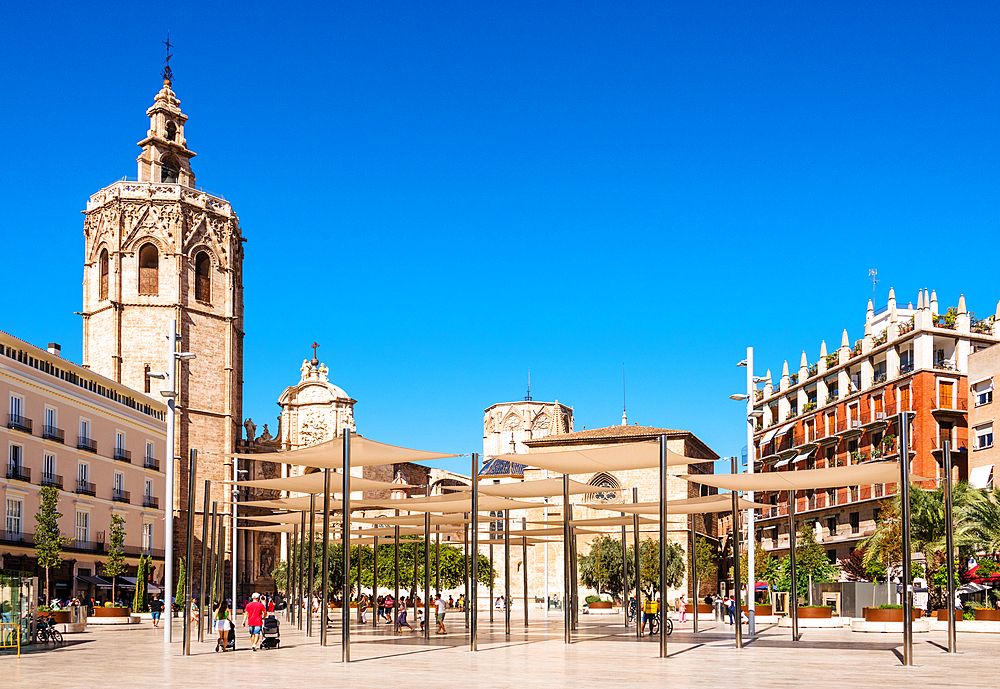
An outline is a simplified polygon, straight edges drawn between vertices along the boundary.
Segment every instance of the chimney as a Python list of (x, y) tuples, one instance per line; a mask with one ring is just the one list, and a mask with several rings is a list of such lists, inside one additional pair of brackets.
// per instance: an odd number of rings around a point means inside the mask
[(47, 352), (55, 356), (61, 356), (61, 346), (57, 343), (48, 343)]

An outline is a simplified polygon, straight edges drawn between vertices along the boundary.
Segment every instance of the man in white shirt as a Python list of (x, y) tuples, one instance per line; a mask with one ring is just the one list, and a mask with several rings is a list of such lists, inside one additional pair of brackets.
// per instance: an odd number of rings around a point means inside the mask
[(436, 620), (438, 626), (436, 634), (446, 634), (447, 632), (444, 624), (445, 614), (447, 609), (447, 605), (446, 601), (442, 599), (439, 592), (435, 597)]

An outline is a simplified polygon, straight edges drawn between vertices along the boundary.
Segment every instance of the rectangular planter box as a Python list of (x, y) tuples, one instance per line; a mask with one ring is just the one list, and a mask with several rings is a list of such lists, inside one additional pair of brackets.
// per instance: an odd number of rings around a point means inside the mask
[[(889, 609), (869, 608), (865, 607), (863, 610), (864, 620), (871, 622), (903, 622), (903, 608)], [(919, 609), (912, 609), (912, 615), (913, 619), (918, 619), (922, 617), (923, 611)]]
[(992, 609), (974, 609), (975, 621), (1000, 621), (1000, 610)]
[[(771, 605), (756, 604), (754, 609), (755, 611), (755, 616), (770, 616), (773, 614)], [(744, 613), (748, 613), (748, 606), (744, 605), (740, 607)], [(710, 606), (703, 606), (707, 608), (703, 611), (707, 613), (713, 612)], [(702, 612), (701, 608), (702, 606), (699, 606), (699, 612)]]
[(596, 602), (589, 603), (588, 606), (591, 609), (612, 609), (613, 603), (606, 601), (594, 601)]
[(703, 604), (697, 604), (697, 612), (700, 614), (709, 614), (713, 613), (713, 605)]
[(128, 608), (113, 608), (95, 607), (94, 612), (94, 617), (129, 617), (132, 611)]
[(832, 619), (832, 608), (826, 606), (816, 607), (803, 606), (797, 608), (797, 616), (801, 619)]

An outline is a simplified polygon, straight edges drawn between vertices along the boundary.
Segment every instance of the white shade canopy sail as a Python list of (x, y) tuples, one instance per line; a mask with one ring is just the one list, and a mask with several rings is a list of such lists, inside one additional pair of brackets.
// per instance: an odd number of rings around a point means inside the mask
[[(701, 514), (728, 511), (732, 509), (732, 500), (730, 495), (725, 494), (666, 501), (667, 515)], [(660, 505), (659, 501), (645, 502), (613, 505), (605, 503), (599, 503), (581, 504), (580, 507), (621, 512), (644, 515), (659, 515)], [(771, 506), (760, 503), (756, 503), (740, 498), (738, 502), (738, 509), (764, 508)], [(706, 475), (697, 475), (703, 477)]]
[[(623, 443), (595, 447), (586, 449), (545, 452), (538, 451), (527, 454), (513, 454), (503, 455), (496, 458), (553, 471), (562, 474), (582, 474), (656, 468), (660, 466), (660, 450), (659, 441), (650, 441)], [(713, 459), (701, 459), (689, 458), (667, 449), (667, 466), (686, 466), (693, 463), (709, 462)]]
[[(351, 523), (366, 523), (378, 525), (423, 525), (425, 517), (421, 514), (409, 515), (374, 517), (364, 517), (352, 516)], [(471, 515), (468, 517), (458, 514), (452, 514), (450, 515), (431, 515), (430, 518), (431, 525), (449, 525), (462, 526), (463, 524), (471, 522)]]
[[(461, 454), (433, 452), (400, 447), (374, 441), (358, 435), (352, 435), (350, 442), (350, 456), (351, 466), (371, 466), (411, 462), (417, 462), (462, 456)], [(252, 454), (230, 454), (226, 455), (254, 461), (265, 461), (322, 468), (338, 469), (343, 467), (343, 436), (331, 440), (304, 448), (281, 452)]]
[[(492, 485), (480, 485), (478, 493), (482, 496), (489, 496), (519, 499), (549, 497), (563, 495), (563, 478), (552, 478)], [(605, 488), (570, 480), (569, 485), (569, 493), (572, 495), (596, 493), (607, 489)], [(463, 493), (468, 494), (467, 490)]]
[[(634, 522), (634, 516), (617, 516), (613, 517), (606, 517), (570, 520), (570, 526), (577, 527), (621, 526), (631, 526)], [(557, 525), (562, 524), (562, 519), (551, 519), (547, 521), (529, 521), (528, 524), (551, 525)], [(657, 524), (659, 519), (653, 519), (646, 516), (639, 516), (639, 525)]]
[[(854, 465), (817, 469), (758, 473), (750, 474), (684, 475), (680, 477), (689, 481), (728, 490), (760, 492), (835, 488), (847, 486), (883, 483), (898, 483), (900, 478), (900, 467), (897, 461), (877, 461)], [(911, 481), (927, 481), (933, 479), (917, 476), (911, 476)]]
[[(243, 487), (314, 494), (322, 494), (324, 487), (324, 472), (320, 471), (297, 476), (269, 479), (228, 482)], [(350, 491), (395, 490), (404, 490), (413, 486), (350, 476)], [(331, 493), (341, 494), (343, 482), (343, 474), (338, 472), (331, 472), (330, 481), (330, 487)]]

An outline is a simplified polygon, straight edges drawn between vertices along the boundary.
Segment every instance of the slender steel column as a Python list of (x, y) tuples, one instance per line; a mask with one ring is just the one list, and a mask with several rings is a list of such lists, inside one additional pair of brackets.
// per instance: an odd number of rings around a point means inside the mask
[[(909, 435), (908, 412), (901, 412), (898, 416), (900, 451), (900, 474), (902, 533), (902, 577), (904, 597), (903, 604), (903, 664), (907, 666), (913, 665), (912, 629), (913, 592), (912, 587), (910, 522)], [(949, 601), (949, 606), (953, 605), (953, 601)]]
[[(211, 520), (211, 525), (210, 548), (208, 555), (209, 563), (209, 572), (208, 581), (210, 582), (209, 601), (209, 609), (211, 609), (216, 599), (216, 580), (217, 576), (216, 565), (216, 539), (217, 517), (217, 502), (213, 501), (212, 505)], [(209, 632), (211, 636), (212, 630), (209, 625)]]
[(689, 548), (689, 556), (692, 586), (693, 599), (691, 602), (693, 609), (693, 615), (692, 622), (694, 635), (698, 633), (698, 608), (699, 600), (697, 562), (696, 561), (696, 535), (695, 528), (694, 515), (692, 512), (689, 516), (690, 539)]
[[(352, 433), (349, 428), (345, 428), (343, 439), (343, 461), (342, 494), (343, 513), (342, 532), (342, 553), (343, 557), (342, 568), (343, 575), (342, 590), (342, 662), (350, 663), (350, 526), (350, 501), (351, 441)], [(360, 576), (360, 562), (359, 564), (359, 578)]]
[(493, 575), (494, 567), (494, 549), (492, 541), (495, 537), (495, 532), (493, 529), (494, 522), (491, 521), (489, 552), (490, 573), (489, 594), (489, 617), (491, 625), (491, 633), (494, 620), (494, 610), (495, 604)]
[(435, 593), (439, 595), (441, 591), (440, 588), (440, 526), (437, 526), (435, 536)]
[(563, 592), (564, 642), (568, 644), (572, 643), (572, 624), (570, 608), (570, 560), (569, 493), (569, 474), (563, 474), (563, 503), (562, 507), (563, 515), (563, 577), (564, 581)]
[(186, 561), (185, 583), (183, 608), (184, 612), (183, 637), (184, 642), (183, 655), (190, 655), (190, 649), (192, 633), (190, 620), (191, 616), (191, 606), (193, 599), (192, 585), (193, 581), (193, 550), (195, 502), (197, 450), (191, 448), (189, 456), (189, 478), (188, 493)]
[(226, 517), (225, 513), (218, 513), (218, 530), (219, 538), (217, 546), (217, 555), (216, 568), (218, 580), (218, 592), (219, 602), (225, 599), (225, 551), (225, 545)]
[(504, 547), (505, 569), (504, 611), (505, 621), (505, 635), (510, 636), (510, 618), (511, 596), (510, 592), (511, 588), (510, 567), (510, 543), (509, 534), (510, 530), (509, 515), (509, 510), (503, 510), (504, 518)]
[(946, 500), (945, 507), (947, 570), (948, 600), (948, 652), (953, 654), (957, 652), (955, 601), (955, 563), (953, 533), (952, 470), (950, 448), (950, 441), (944, 441), (943, 446), (943, 455), (946, 478)]
[(573, 515), (573, 504), (569, 503), (568, 509), (570, 520), (569, 534), (570, 536), (570, 563), (571, 593), (570, 597), (571, 607), (571, 626), (573, 631), (578, 630), (578, 617), (579, 613), (578, 596), (578, 571), (577, 542), (575, 529), (572, 525)]
[[(528, 608), (529, 603), (528, 582), (527, 553), (527, 542), (526, 538), (522, 533), (522, 559), (523, 581), (524, 603), (524, 625), (526, 629), (529, 623), (528, 618), (529, 613)], [(526, 530), (526, 517), (522, 517), (522, 532)]]
[[(469, 627), (469, 604), (470, 600), (469, 587), (469, 573), (470, 569), (469, 564), (469, 529), (467, 520), (463, 525), (463, 545), (464, 555), (463, 559), (464, 569), (464, 576), (463, 580), (464, 586), (464, 602), (463, 609), (466, 629)], [(468, 520), (468, 513), (464, 513), (464, 519)]]
[(659, 528), (659, 613), (661, 618), (660, 635), (660, 658), (668, 657), (667, 636), (665, 632), (667, 591), (665, 574), (666, 568), (667, 516), (667, 439), (666, 435), (660, 435), (659, 440), (659, 515), (660, 519)]
[(297, 565), (297, 597), (296, 601), (297, 619), (297, 626), (300, 631), (303, 627), (303, 608), (304, 586), (304, 577), (305, 571), (304, 567), (305, 559), (304, 550), (306, 539), (305, 540), (306, 532), (305, 528), (306, 520), (306, 513), (303, 509), (300, 520)]
[(298, 593), (297, 591), (298, 575), (297, 571), (299, 542), (299, 528), (298, 524), (293, 524), (290, 546), (288, 552), (287, 570), (288, 584), (288, 596), (286, 614), (286, 619), (289, 624), (295, 624), (295, 610), (297, 606), (293, 605)]
[(198, 642), (204, 642), (204, 622), (206, 617), (205, 612), (205, 593), (207, 586), (207, 548), (208, 526), (208, 511), (210, 496), (210, 480), (204, 481), (204, 502), (202, 516), (202, 534), (200, 590), (199, 601), (199, 609)]
[(415, 540), (414, 539), (412, 552), (413, 558), (413, 585), (412, 589), (413, 593), (412, 600), (414, 611), (414, 619), (416, 619), (418, 607), (416, 600), (420, 590), (419, 583), (418, 556), (418, 549), (419, 541)]
[[(424, 552), (424, 616), (425, 624), (424, 633), (425, 639), (429, 639), (430, 635), (431, 620), (430, 615), (430, 551), (429, 547), (430, 543), (430, 512), (424, 512), (424, 523), (425, 527), (423, 548)], [(429, 498), (431, 494), (431, 487), (429, 478), (426, 487), (426, 496)]]
[[(373, 627), (377, 627), (378, 615), (379, 610), (377, 609), (378, 587), (378, 535), (374, 536), (373, 555), (373, 570), (372, 599), (371, 604), (375, 612), (372, 623)], [(359, 548), (359, 563), (361, 559), (360, 556), (360, 545)], [(376, 524), (375, 529), (380, 528)], [(359, 591), (360, 589), (360, 579), (359, 581)]]
[[(329, 596), (329, 551), (330, 507), (330, 468), (324, 468), (324, 486), (322, 528), (322, 578), (320, 620), (320, 646), (327, 646), (328, 625), (327, 620)], [(347, 612), (343, 612), (346, 617)]]
[[(741, 620), (742, 610), (741, 572), (739, 555), (740, 545), (740, 531), (738, 503), (738, 490), (731, 491), (732, 507), (731, 519), (732, 523), (732, 541), (733, 555), (735, 619), (735, 644), (738, 649), (743, 648), (742, 637), (742, 624)], [(738, 473), (738, 456), (731, 457), (732, 471), (734, 475)]]
[[(622, 522), (621, 529), (621, 539), (623, 563), (622, 564), (623, 586), (623, 616), (626, 629), (628, 626), (628, 571), (628, 564), (626, 538), (626, 526)], [(623, 518), (627, 515), (622, 511), (621, 515)]]
[[(396, 620), (398, 619), (399, 611), (400, 575), (400, 528), (398, 524), (394, 526), (394, 591), (392, 615), (392, 622), (394, 633), (399, 631), (396, 627)], [(395, 516), (399, 517), (399, 510), (395, 509)]]
[[(634, 580), (636, 607), (636, 632), (637, 638), (641, 639), (641, 617), (642, 613), (640, 557), (640, 542), (639, 517), (637, 513), (633, 515), (634, 559)], [(632, 492), (633, 503), (637, 503), (638, 499), (637, 495), (638, 491), (637, 487), (633, 487)]]
[(312, 636), (313, 620), (312, 606), (315, 589), (314, 567), (315, 513), (315, 494), (310, 494), (309, 537), (308, 568), (308, 595), (306, 633), (307, 638)]
[(471, 534), (472, 538), (471, 557), (471, 600), (467, 601), (467, 607), (471, 608), (470, 635), (470, 651), (477, 651), (478, 585), (479, 564), (478, 555), (478, 500), (479, 496), (478, 485), (478, 453), (471, 453), (472, 502), (471, 509)]
[(788, 499), (789, 535), (790, 561), (790, 582), (789, 609), (791, 620), (791, 626), (792, 640), (796, 642), (799, 640), (798, 627), (797, 571), (796, 554), (796, 542), (797, 538), (795, 521), (796, 497), (796, 490), (788, 490)]

